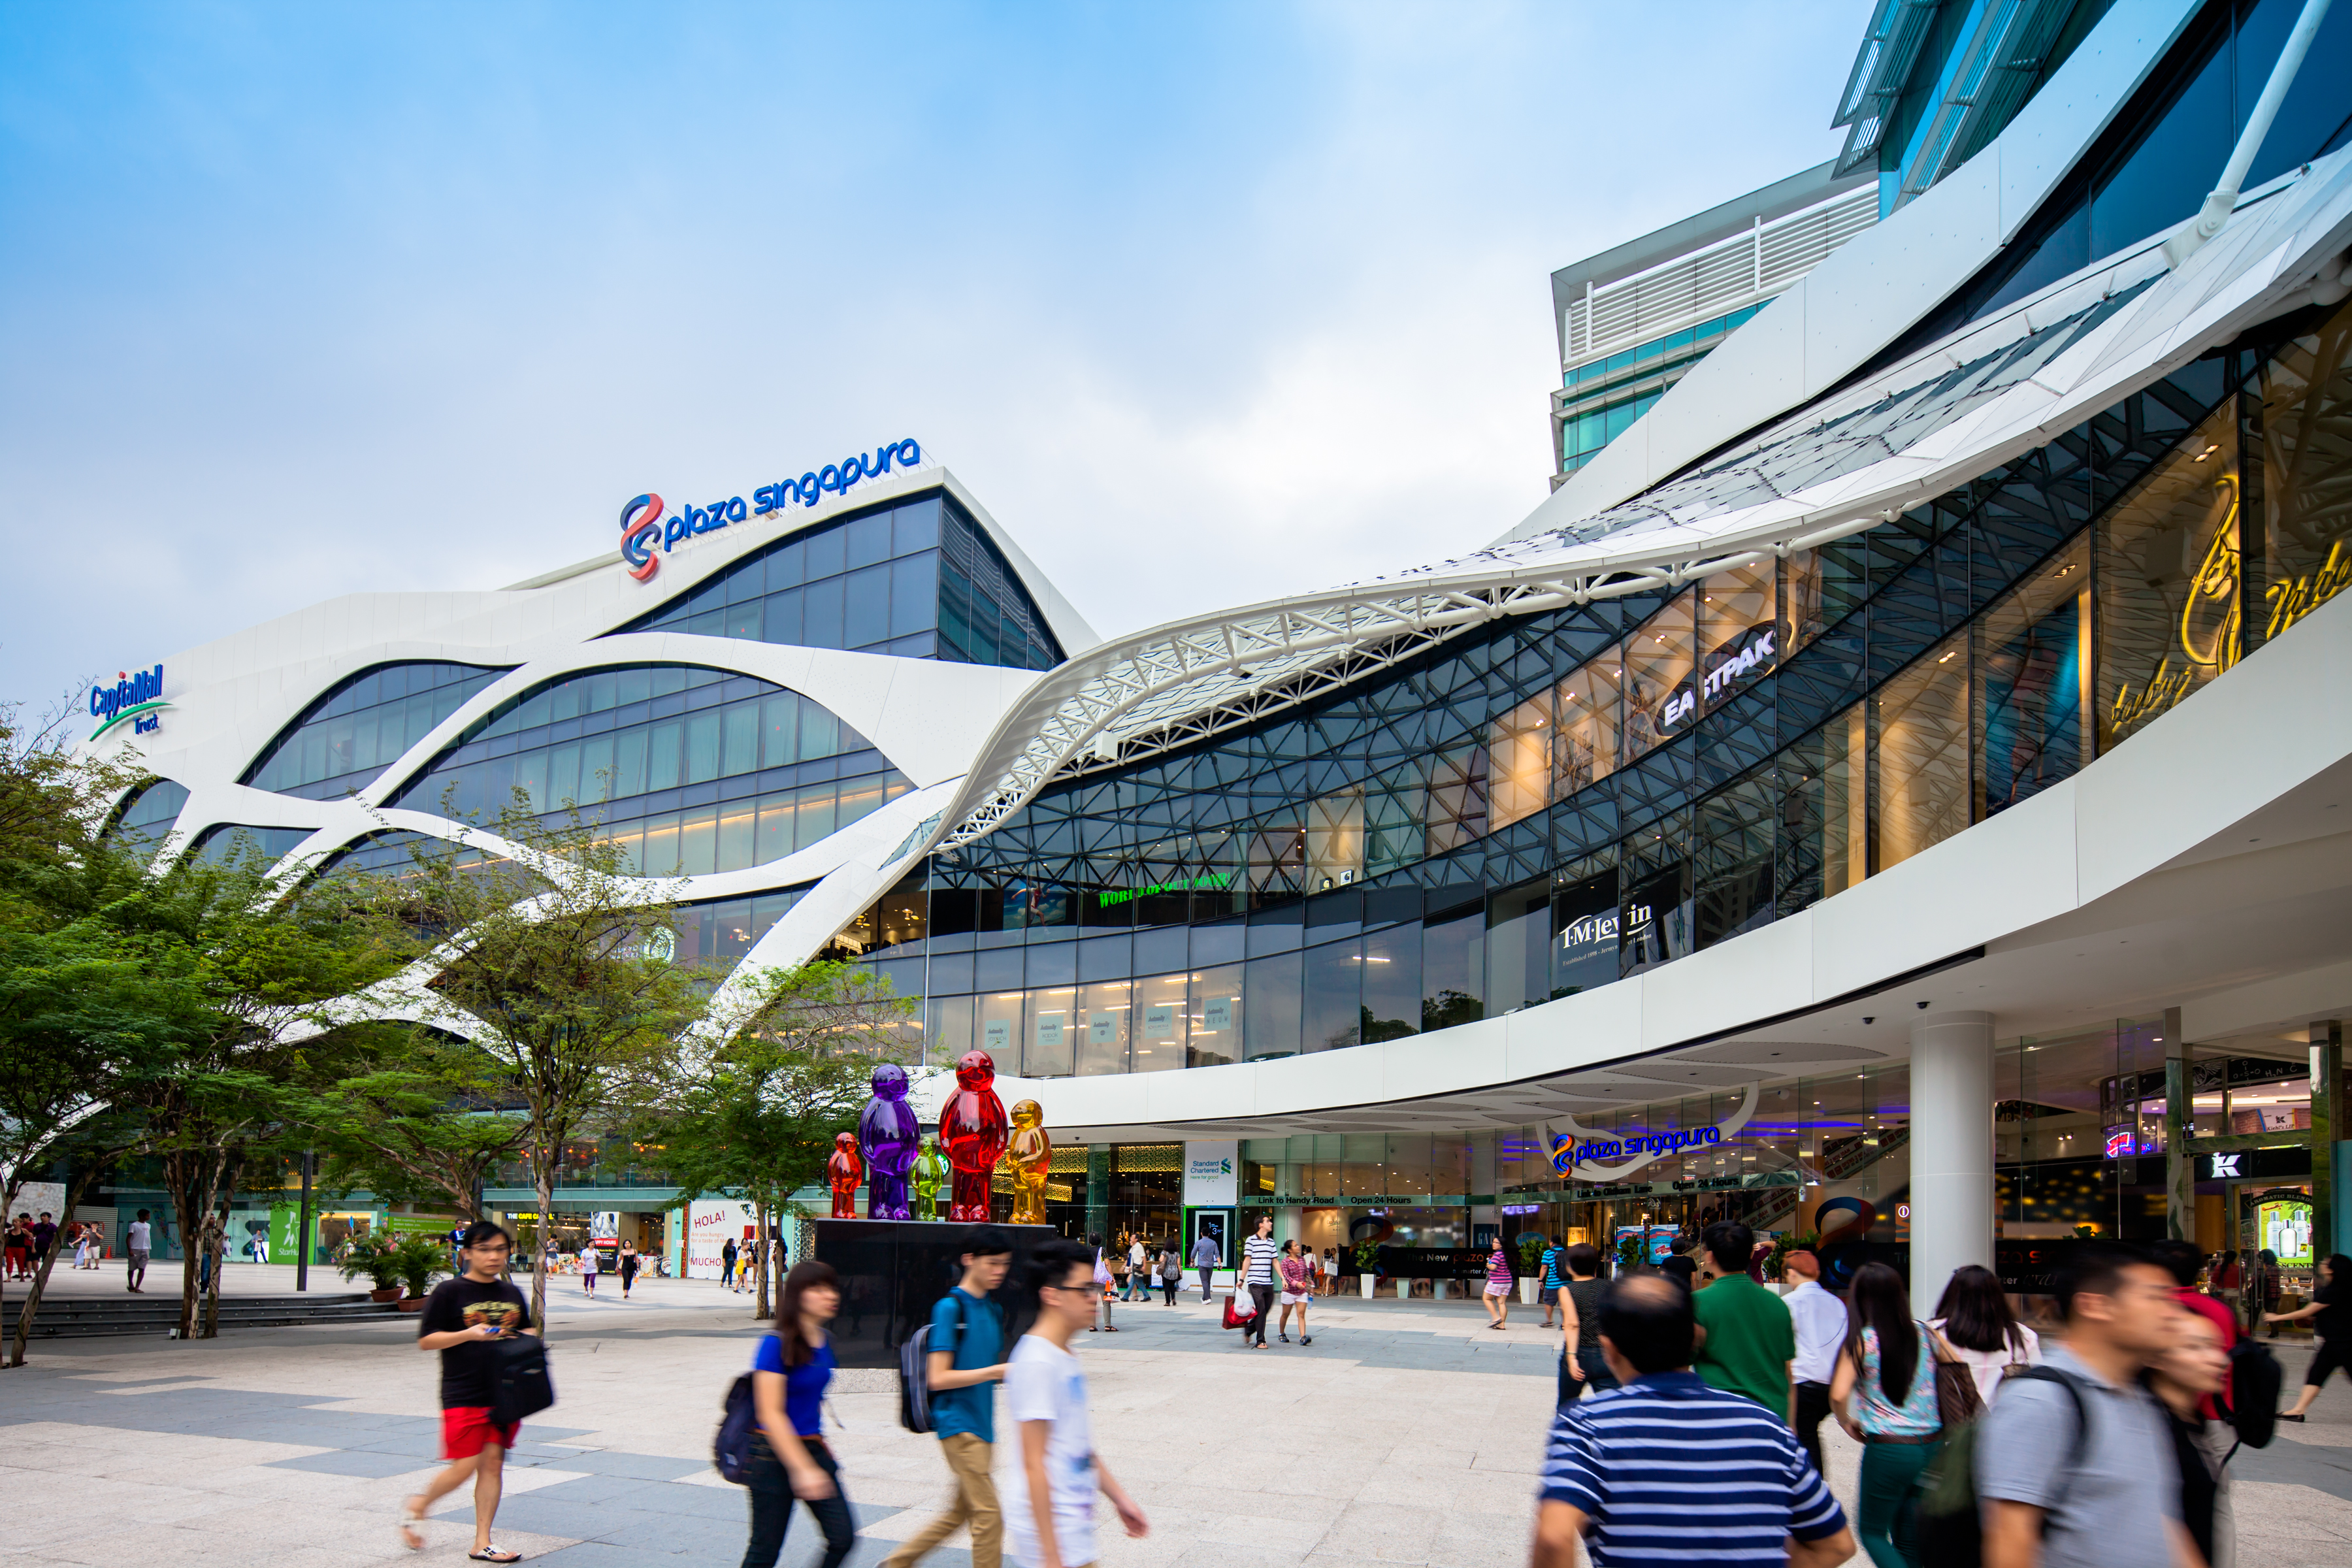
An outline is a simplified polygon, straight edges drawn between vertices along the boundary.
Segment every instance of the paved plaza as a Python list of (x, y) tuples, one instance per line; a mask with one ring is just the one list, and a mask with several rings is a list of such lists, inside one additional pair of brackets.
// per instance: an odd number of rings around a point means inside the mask
[[(1523, 1561), (1543, 1433), (1552, 1406), (1554, 1340), (1517, 1310), (1507, 1331), (1491, 1332), (1475, 1303), (1335, 1301), (1316, 1310), (1316, 1344), (1244, 1352), (1195, 1296), (1117, 1309), (1118, 1335), (1081, 1335), (1102, 1453), (1150, 1513), (1152, 1535), (1130, 1542), (1105, 1515), (1103, 1562), (1123, 1568), (1345, 1568), (1349, 1563), (1492, 1568)], [(387, 1562), (460, 1563), (471, 1540), (467, 1490), (444, 1500), (421, 1554), (403, 1552), (392, 1528), (399, 1500), (434, 1468), (438, 1420), (433, 1361), (412, 1347), (413, 1319), (355, 1326), (259, 1330), (197, 1344), (126, 1338), (36, 1342), (27, 1368), (0, 1375), (0, 1477), (16, 1503), (0, 1535), (0, 1559), (37, 1563), (328, 1568)], [(644, 1280), (632, 1302), (583, 1300), (577, 1279), (560, 1280), (551, 1318), (560, 1405), (527, 1430), (509, 1467), (499, 1543), (569, 1568), (656, 1563), (732, 1565), (743, 1551), (747, 1504), (708, 1459), (721, 1396), (753, 1347), (748, 1301), (704, 1281)], [(2266, 1452), (2241, 1454), (2234, 1469), (2241, 1561), (2352, 1566), (2352, 1389), (2336, 1388)], [(850, 1371), (835, 1384), (831, 1414), (862, 1538), (852, 1568), (869, 1568), (923, 1523), (947, 1495), (935, 1442), (898, 1426), (890, 1373)], [(1856, 1450), (1830, 1427), (1832, 1485), (1852, 1508)], [(818, 1556), (818, 1533), (801, 1511), (783, 1561), (803, 1568)], [(930, 1561), (968, 1568), (961, 1536)]]

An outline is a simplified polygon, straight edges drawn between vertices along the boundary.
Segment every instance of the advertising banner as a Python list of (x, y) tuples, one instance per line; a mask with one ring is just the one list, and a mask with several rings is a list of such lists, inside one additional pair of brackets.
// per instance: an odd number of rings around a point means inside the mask
[(686, 1232), (686, 1277), (693, 1279), (718, 1279), (721, 1273), (723, 1245), (731, 1237), (740, 1247), (752, 1235), (752, 1212), (750, 1204), (732, 1200), (698, 1200), (688, 1206)]
[(1185, 1206), (1232, 1206), (1238, 1202), (1238, 1141), (1188, 1141), (1184, 1146), (1184, 1179), (1182, 1201)]

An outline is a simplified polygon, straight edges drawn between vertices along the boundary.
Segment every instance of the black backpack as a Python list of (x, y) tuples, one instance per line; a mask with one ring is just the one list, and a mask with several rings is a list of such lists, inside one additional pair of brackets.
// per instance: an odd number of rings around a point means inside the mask
[(737, 1484), (748, 1484), (751, 1445), (757, 1431), (758, 1418), (753, 1393), (754, 1378), (751, 1372), (740, 1373), (730, 1385), (722, 1404), (722, 1417), (714, 1439), (713, 1463), (725, 1479)]
[(492, 1346), (497, 1356), (496, 1394), (490, 1420), (497, 1426), (509, 1426), (552, 1406), (555, 1400), (544, 1342), (538, 1335), (522, 1335), (501, 1339)]
[[(931, 1348), (931, 1325), (928, 1321), (900, 1346), (898, 1373), (899, 1415), (902, 1426), (912, 1432), (928, 1433), (933, 1430), (930, 1410), (928, 1357)], [(966, 1329), (966, 1303), (961, 1290), (951, 1290), (949, 1297), (955, 1302), (958, 1349)]]
[(2284, 1386), (2284, 1370), (2272, 1350), (2252, 1336), (2239, 1337), (2230, 1352), (2230, 1388), (2234, 1397), (2227, 1399), (2215, 1395), (2215, 1405), (2237, 1435), (2230, 1458), (2240, 1446), (2260, 1449), (2268, 1446), (2275, 1434), (2277, 1408)]
[[(1982, 1517), (1974, 1468), (1974, 1448), (1982, 1423), (1980, 1419), (1946, 1432), (1920, 1477), (1915, 1496), (1917, 1517), (1916, 1540), (1923, 1568), (1979, 1568), (1983, 1556)], [(2027, 1380), (2055, 1383), (2065, 1389), (2074, 1406), (2075, 1436), (2064, 1466), (2069, 1474), (2082, 1464), (2090, 1436), (2089, 1411), (2074, 1379), (2053, 1367), (2030, 1366), (2007, 1382), (2011, 1384)]]

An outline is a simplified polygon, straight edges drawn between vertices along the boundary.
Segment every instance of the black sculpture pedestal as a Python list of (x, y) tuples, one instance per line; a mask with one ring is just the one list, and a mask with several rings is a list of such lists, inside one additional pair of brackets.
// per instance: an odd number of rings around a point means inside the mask
[[(843, 1367), (895, 1368), (905, 1339), (929, 1321), (933, 1306), (961, 1279), (962, 1257), (977, 1225), (884, 1220), (827, 1219), (815, 1221), (814, 1258), (832, 1266), (840, 1277), (842, 1306), (830, 1329), (837, 1363)], [(1007, 1352), (1035, 1316), (1035, 1297), (1025, 1282), (1030, 1251), (1060, 1234), (1048, 1226), (998, 1226), (1014, 1249), (1004, 1284), (991, 1297), (1004, 1310)]]

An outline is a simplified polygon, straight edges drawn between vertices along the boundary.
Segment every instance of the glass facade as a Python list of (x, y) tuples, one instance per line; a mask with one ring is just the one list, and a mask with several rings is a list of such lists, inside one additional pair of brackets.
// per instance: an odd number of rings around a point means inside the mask
[(410, 662), (378, 667), (350, 678), (316, 700), (257, 757), (239, 781), (252, 787), (316, 800), (332, 800), (356, 794), (474, 695), (507, 671), (447, 662)]
[[(2092, 264), (2164, 233), (2195, 214), (2233, 149), (2302, 7), (2302, 0), (2222, 0), (2203, 6), (2162, 64), (2020, 234), (1969, 285), (1880, 357), (1885, 363), (2032, 294)], [(2248, 191), (2352, 141), (2352, 76), (2336, 64), (2352, 57), (2352, 15), (2336, 9), (2324, 22), (2242, 184)]]
[(1727, 335), (1770, 302), (1763, 300), (1564, 372), (1564, 392), (1555, 397), (1554, 413), (1560, 474), (1573, 473), (1620, 435)]
[[(2255, 625), (2296, 614), (2343, 586), (2352, 310), (2284, 321), (2271, 342), (2203, 358), (2032, 452), (1889, 522), (1810, 552), (1660, 593), (1498, 624), (1354, 689), (1181, 753), (1059, 781), (981, 841), (934, 858), (886, 899), (903, 940), (860, 948), (928, 1003), (931, 1047), (950, 1056), (981, 1045), (1025, 1075), (1150, 1070), (1329, 1049), (1491, 1016), (1614, 980), (1809, 907), (2048, 788), (2146, 725), (2240, 658)], [(2240, 545), (2236, 512), (2259, 438), (2265, 544), (2261, 563)]]
[(191, 793), (185, 786), (169, 779), (155, 779), (133, 790), (119, 808), (108, 832), (140, 837), (159, 843), (170, 833)]
[(1064, 654), (1028, 595), (978, 522), (941, 489), (896, 505), (853, 513), (778, 541), (620, 629), (625, 632), (666, 631), (1037, 669), (1061, 663)]
[(275, 863), (310, 837), (314, 829), (228, 824), (210, 826), (198, 834), (190, 849), (190, 854), (209, 862), (223, 863), (243, 855), (257, 855), (263, 861)]
[(913, 786), (863, 737), (820, 703), (756, 678), (689, 666), (625, 666), (571, 676), (535, 689), (488, 715), (398, 793), (392, 804), (484, 820), (510, 802), (550, 815), (576, 803), (646, 876), (692, 875), (742, 868), (781, 858), (865, 816)]

